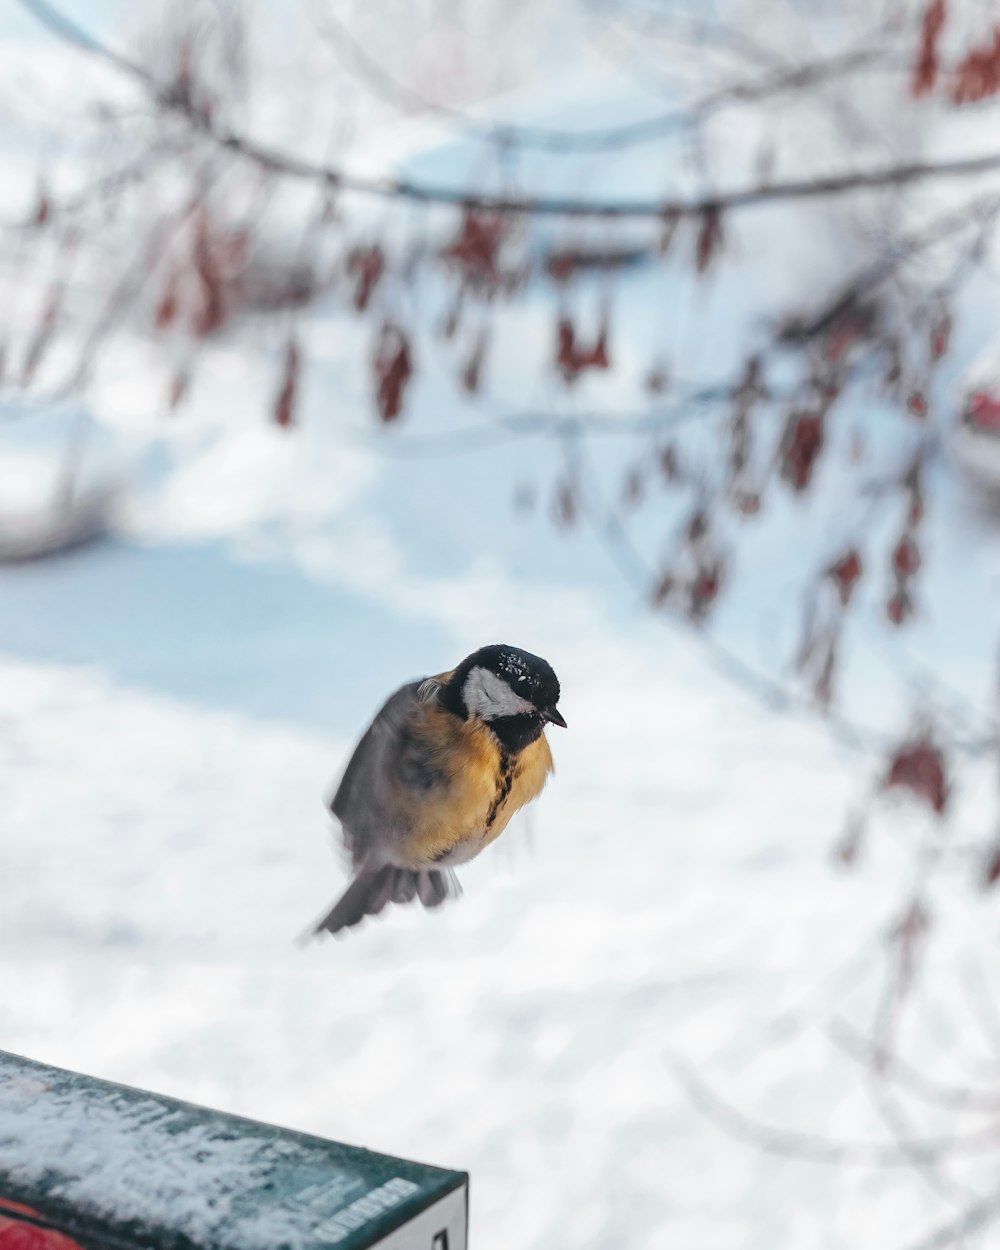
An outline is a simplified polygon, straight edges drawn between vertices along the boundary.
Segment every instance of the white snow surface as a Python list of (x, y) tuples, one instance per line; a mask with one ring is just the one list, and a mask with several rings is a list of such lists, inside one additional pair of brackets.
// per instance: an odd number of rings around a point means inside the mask
[[(849, 1247), (863, 1228), (901, 1247), (949, 1210), (905, 1170), (838, 1169), (776, 1158), (728, 1136), (689, 1103), (672, 1067), (680, 1055), (745, 1111), (788, 1130), (892, 1142), (868, 1104), (859, 1070), (836, 1052), (822, 1027), (834, 1011), (860, 1001), (860, 1022), (882, 979), (878, 936), (908, 882), (907, 848), (887, 846), (853, 878), (832, 872), (826, 856), (850, 794), (850, 772), (819, 732), (766, 716), (706, 672), (695, 651), (642, 625), (612, 633), (555, 597), (560, 622), (525, 639), (561, 661), (570, 729), (555, 744), (558, 773), (529, 820), (463, 873), (466, 897), (434, 914), (404, 908), (342, 941), (297, 948), (292, 940), (345, 882), (329, 853), (319, 793), (350, 745), (347, 735), (195, 704), (117, 681), (99, 668), (5, 657), (0, 668), (5, 890), (0, 922), (0, 1039), (16, 1052), (280, 1124), (472, 1172), (474, 1244), (740, 1247), (750, 1245)], [(941, 978), (936, 1062), (957, 1067), (964, 1045), (983, 1063), (978, 1032)], [(955, 918), (961, 933), (990, 923), (981, 909)], [(355, 707), (330, 710), (340, 724), (360, 715)], [(372, 655), (364, 667), (384, 680), (384, 665)]]

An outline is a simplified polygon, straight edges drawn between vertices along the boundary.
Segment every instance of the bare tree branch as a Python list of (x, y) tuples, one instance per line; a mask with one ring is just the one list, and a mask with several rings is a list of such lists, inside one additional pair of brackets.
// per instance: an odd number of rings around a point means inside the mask
[(668, 1056), (667, 1060), (675, 1076), (691, 1103), (732, 1136), (772, 1154), (825, 1164), (873, 1167), (913, 1167), (914, 1157), (932, 1161), (945, 1156), (971, 1155), (994, 1152), (1000, 1142), (1000, 1125), (992, 1125), (974, 1133), (928, 1138), (914, 1138), (904, 1144), (867, 1141), (839, 1141), (817, 1135), (777, 1129), (745, 1115), (713, 1091), (690, 1066), (676, 1056)]
[(316, 162), (267, 146), (218, 125), (195, 109), (185, 97), (166, 93), (144, 67), (107, 47), (45, 0), (19, 0), (20, 4), (63, 39), (115, 66), (149, 91), (162, 107), (185, 117), (196, 131), (225, 150), (238, 154), (277, 175), (325, 183), (332, 187), (360, 194), (424, 204), (463, 206), (494, 214), (657, 220), (667, 215), (677, 218), (703, 218), (707, 213), (738, 210), (766, 204), (839, 196), (860, 191), (908, 185), (934, 180), (975, 177), (1000, 170), (1000, 151), (952, 160), (905, 162), (805, 179), (792, 179), (691, 198), (581, 200), (574, 197), (518, 197), (478, 193), (465, 188), (437, 187), (403, 179), (354, 175), (334, 166)]

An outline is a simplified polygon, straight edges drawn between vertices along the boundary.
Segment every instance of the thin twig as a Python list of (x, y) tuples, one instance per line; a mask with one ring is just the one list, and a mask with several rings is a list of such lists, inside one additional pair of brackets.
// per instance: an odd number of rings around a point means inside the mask
[(887, 281), (906, 261), (944, 241), (969, 226), (994, 221), (1000, 210), (1000, 195), (993, 193), (976, 199), (937, 217), (909, 235), (899, 238), (882, 256), (859, 272), (832, 301), (828, 302), (821, 311), (785, 334), (786, 342), (803, 342), (817, 337), (828, 329), (846, 312), (855, 307)]
[(926, 1184), (931, 1191), (961, 1207), (970, 1200), (980, 1196), (967, 1186), (961, 1186), (944, 1173), (942, 1169), (943, 1160), (929, 1158), (921, 1151), (910, 1146), (916, 1135), (909, 1117), (890, 1087), (882, 1081), (879, 1074), (873, 1071), (869, 1075), (869, 1092), (875, 1109), (893, 1136), (898, 1146), (909, 1158), (914, 1171)]
[(917, 1242), (907, 1246), (905, 1250), (944, 1250), (961, 1242), (964, 1237), (978, 1231), (1000, 1217), (1000, 1191), (991, 1196), (970, 1205), (958, 1219), (948, 1222)]
[(780, 1129), (754, 1120), (715, 1093), (686, 1062), (668, 1053), (667, 1062), (691, 1103), (732, 1136), (772, 1154), (823, 1164), (894, 1168), (912, 1166), (915, 1154), (927, 1160), (954, 1155), (969, 1155), (994, 1152), (1000, 1142), (1000, 1126), (994, 1125), (970, 1134), (911, 1139), (904, 1144), (854, 1140), (834, 1140), (817, 1135)]
[(316, 20), (320, 33), (328, 39), (342, 59), (383, 99), (394, 105), (435, 114), (455, 122), (463, 132), (476, 139), (519, 148), (561, 153), (617, 151), (630, 146), (650, 142), (676, 131), (689, 129), (731, 105), (763, 100), (782, 93), (821, 84), (839, 76), (866, 69), (883, 57), (886, 49), (869, 46), (798, 66), (784, 68), (753, 79), (732, 84), (683, 106), (639, 120), (608, 127), (573, 130), (510, 123), (497, 118), (489, 118), (427, 97), (392, 76), (366, 49), (348, 27), (327, 8)]
[(838, 1018), (831, 1021), (826, 1031), (838, 1049), (861, 1063), (878, 1068), (888, 1078), (929, 1104), (954, 1111), (993, 1115), (1000, 1114), (1000, 1092), (946, 1084), (928, 1077), (902, 1059), (897, 1052), (889, 1051), (855, 1029), (845, 1020)]
[(458, 429), (402, 435), (393, 431), (379, 435), (379, 448), (392, 454), (409, 455), (457, 454), (480, 451), (503, 443), (525, 438), (610, 437), (632, 437), (643, 434), (662, 434), (674, 431), (704, 418), (705, 412), (729, 400), (732, 392), (726, 387), (714, 387), (691, 391), (669, 406), (653, 408), (643, 412), (595, 412), (560, 415), (544, 412), (499, 413), (486, 424)]

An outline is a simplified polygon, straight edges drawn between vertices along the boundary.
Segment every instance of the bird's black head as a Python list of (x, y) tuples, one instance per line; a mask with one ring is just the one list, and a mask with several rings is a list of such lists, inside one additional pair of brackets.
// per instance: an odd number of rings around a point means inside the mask
[(494, 644), (481, 648), (466, 658), (455, 670), (444, 691), (444, 704), (451, 711), (465, 718), (474, 717), (485, 722), (507, 750), (519, 751), (540, 737), (546, 722), (566, 727), (557, 707), (560, 691), (559, 682), (551, 666), (542, 658), (512, 646)]

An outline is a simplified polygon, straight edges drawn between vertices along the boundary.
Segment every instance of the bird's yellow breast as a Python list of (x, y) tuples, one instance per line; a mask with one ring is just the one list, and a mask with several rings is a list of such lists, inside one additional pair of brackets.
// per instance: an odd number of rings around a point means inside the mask
[(421, 793), (409, 792), (404, 800), (409, 812), (410, 832), (402, 849), (413, 867), (462, 862), (473, 857), (503, 832), (515, 812), (538, 795), (552, 769), (552, 757), (544, 734), (515, 756), (506, 756), (493, 734), (477, 720), (462, 720), (431, 702), (420, 708), (412, 728), (414, 743), (441, 781)]

